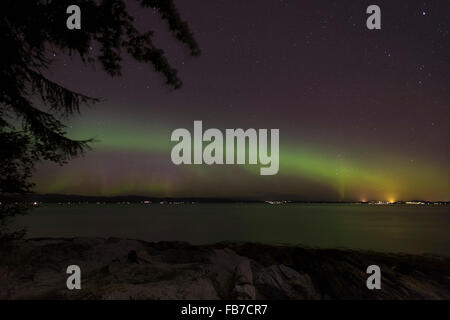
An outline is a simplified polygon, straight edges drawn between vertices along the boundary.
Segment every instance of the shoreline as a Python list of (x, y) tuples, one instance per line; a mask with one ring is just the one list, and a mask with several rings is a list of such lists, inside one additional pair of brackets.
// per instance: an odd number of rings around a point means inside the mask
[[(137, 240), (114, 238), (42, 238), (38, 239), (17, 240), (3, 243), (0, 247), (0, 299), (121, 299), (174, 299), (178, 300), (193, 299), (314, 299), (450, 299), (450, 257), (428, 255), (394, 254), (364, 251), (335, 249), (321, 249), (287, 246), (275, 246), (252, 243), (220, 243), (209, 245), (192, 245), (182, 242), (148, 242)], [(82, 275), (82, 290), (67, 290), (66, 285), (66, 267), (74, 264), (80, 266)], [(380, 265), (382, 290), (369, 290), (366, 286), (366, 268), (373, 264)]]

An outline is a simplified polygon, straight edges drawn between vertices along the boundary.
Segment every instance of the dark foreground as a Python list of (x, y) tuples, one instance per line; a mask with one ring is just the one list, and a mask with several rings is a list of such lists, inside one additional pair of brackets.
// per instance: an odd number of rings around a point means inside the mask
[[(141, 241), (121, 239), (76, 238), (72, 239), (45, 239), (23, 240), (0, 244), (0, 299), (450, 299), (450, 257), (391, 254), (344, 250), (275, 246), (247, 243), (222, 243), (213, 245), (197, 246), (175, 242), (150, 243)], [(80, 265), (82, 276), (82, 289), (69, 291), (66, 287), (66, 270), (69, 265)], [(366, 288), (367, 267), (374, 264), (381, 268), (381, 290), (370, 290)]]

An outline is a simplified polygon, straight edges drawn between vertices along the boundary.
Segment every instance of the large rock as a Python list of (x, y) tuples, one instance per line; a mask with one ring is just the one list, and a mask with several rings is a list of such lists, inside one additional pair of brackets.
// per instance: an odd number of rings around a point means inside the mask
[(263, 269), (256, 274), (255, 285), (259, 292), (265, 297), (269, 297), (272, 299), (316, 299), (320, 298), (320, 294), (316, 290), (311, 279), (308, 275), (300, 273), (284, 265), (273, 265)]
[[(0, 244), (0, 299), (324, 299), (450, 299), (450, 259), (443, 257), (414, 256), (338, 250), (305, 249), (296, 247), (280, 247), (255, 244), (224, 244), (196, 246), (178, 242), (148, 243), (136, 240), (118, 239), (76, 238), (72, 239), (48, 239), (22, 240)], [(365, 284), (367, 266), (375, 262), (379, 263), (382, 271), (382, 290), (368, 290)], [(81, 267), (82, 290), (68, 290), (66, 286), (66, 268), (74, 264)]]
[(255, 288), (253, 284), (253, 274), (249, 260), (245, 259), (238, 264), (235, 268), (234, 279), (234, 288), (232, 294), (234, 299), (243, 300), (252, 300), (256, 299), (256, 292)]

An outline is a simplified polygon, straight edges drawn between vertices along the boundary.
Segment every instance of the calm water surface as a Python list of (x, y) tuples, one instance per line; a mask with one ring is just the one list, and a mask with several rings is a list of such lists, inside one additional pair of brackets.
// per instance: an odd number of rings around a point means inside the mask
[(295, 204), (279, 205), (257, 204), (187, 204), (183, 205), (135, 204), (80, 204), (70, 205), (47, 204), (33, 210), (31, 214), (17, 218), (16, 225), (28, 228), (28, 237), (121, 237), (141, 239), (151, 241), (187, 241), (194, 244), (203, 244), (224, 241), (246, 241), (276, 244), (287, 244), (329, 248), (343, 247), (354, 249), (365, 249), (389, 252), (450, 254), (450, 206), (430, 206), (398, 205), (382, 206), (330, 204)]

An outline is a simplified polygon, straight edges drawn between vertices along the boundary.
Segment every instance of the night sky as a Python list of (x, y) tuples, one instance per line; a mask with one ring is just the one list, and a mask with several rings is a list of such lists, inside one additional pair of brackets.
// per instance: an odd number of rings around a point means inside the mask
[[(182, 89), (174, 90), (164, 85), (164, 79), (153, 71), (152, 66), (140, 64), (124, 54), (123, 76), (111, 78), (98, 66), (94, 69), (79, 59), (49, 48), (49, 54), (54, 60), (48, 76), (70, 89), (104, 99), (101, 103), (83, 109), (82, 114), (68, 121), (70, 136), (74, 138), (97, 138), (90, 152), (62, 167), (47, 162), (39, 166), (35, 178), (37, 192), (94, 195), (141, 195), (171, 197), (214, 197), (343, 201), (379, 199), (384, 200), (450, 200), (450, 109), (450, 1), (285, 1), (177, 0), (176, 4), (183, 19), (188, 22), (202, 51), (201, 57), (191, 57), (185, 47), (176, 41), (156, 14), (128, 1), (140, 30), (154, 30), (156, 43), (162, 47), (184, 83)], [(170, 141), (170, 133), (177, 128), (188, 128), (192, 133), (194, 120), (203, 120), (203, 128), (280, 128), (280, 170), (276, 176), (259, 176), (259, 166), (217, 165), (176, 166), (171, 162), (170, 153), (175, 143)], [(366, 29), (366, 7), (371, 4), (380, 5), (382, 14), (382, 30)], [(92, 55), (98, 48), (92, 46)]]

